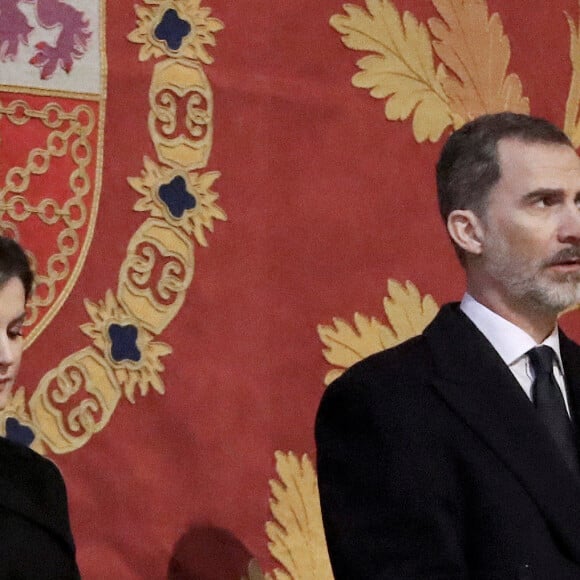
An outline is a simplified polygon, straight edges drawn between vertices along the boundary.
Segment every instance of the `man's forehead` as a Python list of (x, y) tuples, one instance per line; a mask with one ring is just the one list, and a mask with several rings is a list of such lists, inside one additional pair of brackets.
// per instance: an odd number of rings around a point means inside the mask
[(505, 138), (498, 141), (498, 158), (502, 175), (523, 171), (532, 175), (555, 174), (571, 174), (575, 178), (580, 175), (580, 158), (576, 152), (571, 146), (559, 143), (543, 142), (531, 142), (513, 138)]
[(532, 141), (526, 140), (516, 137), (504, 137), (498, 141), (497, 148), (499, 156), (516, 155), (522, 157), (544, 155), (548, 156), (557, 155), (571, 155), (578, 156), (574, 148), (566, 143), (562, 143), (546, 141)]

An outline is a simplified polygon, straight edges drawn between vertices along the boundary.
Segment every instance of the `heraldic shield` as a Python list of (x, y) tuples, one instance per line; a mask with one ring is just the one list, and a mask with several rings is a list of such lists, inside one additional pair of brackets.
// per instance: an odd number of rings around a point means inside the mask
[(104, 24), (105, 1), (78, 0), (73, 3), (54, 0), (0, 0), (0, 191), (0, 230), (2, 234), (16, 238), (28, 249), (36, 275), (36, 284), (27, 319), (26, 347), (30, 345), (47, 326), (65, 302), (81, 271), (92, 240), (100, 197), (106, 80), (106, 65), (102, 29)]

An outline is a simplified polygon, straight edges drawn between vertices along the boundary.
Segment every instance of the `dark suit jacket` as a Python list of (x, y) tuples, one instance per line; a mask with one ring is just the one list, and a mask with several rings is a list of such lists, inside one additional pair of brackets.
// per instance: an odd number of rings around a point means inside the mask
[[(337, 580), (409, 579), (554, 580), (580, 580), (580, 483), (568, 469), (529, 399), (492, 346), (455, 304), (444, 306), (423, 334), (397, 347), (372, 356), (351, 368), (326, 390), (317, 417), (318, 474), (323, 519), (333, 569)], [(580, 348), (561, 334), (561, 350), (574, 421), (580, 426)]]
[(52, 462), (29, 449), (0, 437), (0, 579), (53, 580), (70, 580), (80, 578), (75, 559), (75, 549), (69, 522), (65, 485), (59, 471)]

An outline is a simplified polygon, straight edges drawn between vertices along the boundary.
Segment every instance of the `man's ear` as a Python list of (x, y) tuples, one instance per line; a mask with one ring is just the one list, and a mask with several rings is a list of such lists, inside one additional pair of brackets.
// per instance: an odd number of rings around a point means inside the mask
[(472, 210), (454, 210), (449, 215), (447, 221), (447, 228), (450, 236), (457, 246), (461, 248), (466, 252), (471, 254), (480, 255), (482, 251), (482, 245), (484, 234), (482, 225), (480, 220)]

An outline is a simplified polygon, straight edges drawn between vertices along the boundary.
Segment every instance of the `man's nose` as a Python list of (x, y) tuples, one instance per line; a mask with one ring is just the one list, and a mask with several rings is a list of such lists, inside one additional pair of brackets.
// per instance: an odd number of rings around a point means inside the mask
[(559, 241), (563, 243), (571, 243), (580, 244), (580, 208), (576, 203), (566, 208), (561, 220), (558, 235)]

